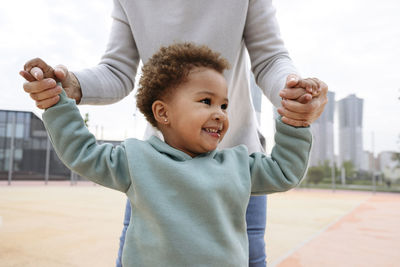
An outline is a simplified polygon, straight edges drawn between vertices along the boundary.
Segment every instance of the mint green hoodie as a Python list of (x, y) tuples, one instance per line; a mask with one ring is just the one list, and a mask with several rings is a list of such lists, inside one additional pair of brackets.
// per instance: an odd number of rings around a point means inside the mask
[(248, 266), (248, 244), (245, 215), (250, 194), (265, 194), (286, 191), (296, 186), (305, 174), (307, 167), (312, 138), (309, 128), (295, 128), (276, 120), (275, 144), (270, 158), (260, 153), (254, 153), (249, 156), (247, 148), (242, 145), (229, 149), (212, 151), (193, 158), (185, 153), (170, 146), (156, 137), (151, 137), (147, 142), (129, 138), (116, 147), (110, 144), (97, 144), (95, 138), (87, 129), (73, 100), (68, 99), (63, 91), (58, 104), (44, 112), (43, 117), (45, 125), (57, 153), (61, 159), (69, 168), (92, 181), (125, 193), (131, 202), (132, 214), (126, 237), (123, 255), (123, 266)]

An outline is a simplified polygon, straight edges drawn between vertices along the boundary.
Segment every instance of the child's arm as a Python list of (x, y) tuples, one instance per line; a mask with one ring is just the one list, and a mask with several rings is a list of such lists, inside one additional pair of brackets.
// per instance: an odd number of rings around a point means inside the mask
[(276, 120), (275, 147), (274, 146), (270, 157), (260, 153), (253, 153), (250, 157), (250, 165), (252, 188), (252, 194), (261, 194), (285, 191), (297, 186), (306, 173), (312, 144), (312, 135), (309, 127), (302, 127), (296, 128), (283, 123), (280, 118)]
[(65, 165), (72, 170), (96, 183), (124, 192), (128, 190), (131, 183), (125, 149), (124, 145), (114, 146), (110, 144), (104, 144), (98, 145), (94, 136), (88, 131), (76, 106), (74, 100), (68, 98), (64, 91), (60, 94), (60, 101), (54, 106), (46, 110), (43, 114), (43, 121), (50, 137), (54, 148), (57, 154)]

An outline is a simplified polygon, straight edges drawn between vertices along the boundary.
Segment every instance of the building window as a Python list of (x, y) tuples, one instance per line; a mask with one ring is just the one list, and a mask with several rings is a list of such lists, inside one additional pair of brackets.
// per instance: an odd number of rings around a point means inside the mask
[(5, 149), (0, 148), (0, 171), (5, 171), (4, 165), (5, 153)]
[(23, 138), (24, 136), (24, 125), (23, 123), (19, 123), (16, 125), (15, 138)]
[(4, 170), (7, 171), (9, 170), (9, 163), (10, 153), (10, 149), (5, 149), (5, 153), (3, 154), (5, 154), (4, 165)]
[(14, 127), (13, 123), (8, 123), (7, 126), (7, 137), (10, 138), (13, 136), (13, 132), (14, 134), (14, 138), (23, 138), (24, 136), (24, 125), (21, 123), (17, 123), (15, 126), (15, 133), (14, 131)]
[(0, 121), (0, 137), (5, 137), (6, 135), (6, 123), (2, 121)]
[(19, 161), (22, 160), (23, 152), (23, 150), (19, 148), (18, 149), (14, 149), (14, 159), (15, 161)]
[(0, 111), (0, 122), (1, 122), (5, 123), (6, 121), (6, 112), (4, 111)]

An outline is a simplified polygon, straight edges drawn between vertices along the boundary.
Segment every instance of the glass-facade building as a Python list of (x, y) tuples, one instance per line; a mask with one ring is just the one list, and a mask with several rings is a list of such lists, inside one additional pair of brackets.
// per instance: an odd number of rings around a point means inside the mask
[(352, 94), (338, 101), (339, 127), (339, 162), (341, 166), (345, 161), (351, 161), (356, 169), (360, 169), (363, 156), (363, 138), (362, 134), (363, 124), (363, 99), (357, 97), (353, 94)]
[(334, 159), (334, 123), (335, 101), (335, 92), (328, 91), (327, 95), (328, 101), (323, 112), (319, 118), (311, 125), (311, 130), (314, 137), (311, 156), (310, 159), (310, 166), (314, 166), (323, 165), (327, 161), (332, 163)]
[[(46, 173), (46, 162), (48, 162), (48, 180), (65, 180), (71, 178), (71, 172), (60, 160), (53, 149), (51, 144), (48, 139), (47, 133), (41, 119), (31, 112), (6, 110), (0, 110), (0, 180), (8, 180), (10, 175), (13, 180), (44, 180)], [(106, 141), (115, 145), (121, 143), (118, 141)], [(98, 141), (101, 143), (105, 141)]]
[(51, 144), (48, 144), (47, 134), (41, 119), (31, 112), (20, 111), (0, 110), (0, 180), (7, 180), (12, 167), (12, 180), (43, 180), (46, 170), (47, 147), (49, 146), (49, 179), (68, 179), (70, 176), (70, 172), (59, 159), (52, 148)]

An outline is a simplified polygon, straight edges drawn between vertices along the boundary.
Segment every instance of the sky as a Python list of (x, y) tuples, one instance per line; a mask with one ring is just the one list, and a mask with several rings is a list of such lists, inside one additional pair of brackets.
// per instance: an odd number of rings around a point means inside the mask
[[(272, 2), (277, 9), (277, 17), (285, 44), (293, 60), (303, 77), (317, 77), (327, 83), (331, 91), (335, 92), (337, 101), (351, 94), (364, 99), (363, 140), (364, 149), (378, 153), (382, 151), (400, 151), (400, 117), (400, 26), (400, 1), (396, 0), (326, 0), (322, 1), (312, 0), (295, 1), (289, 0), (276, 0)], [(27, 60), (36, 57), (40, 57), (53, 66), (61, 63), (73, 71), (97, 65), (105, 49), (111, 24), (112, 0), (63, 1), (57, 0), (19, 1), (3, 1), (0, 11), (0, 75), (1, 79), (0, 88), (0, 109), (31, 111), (40, 116), (41, 112), (22, 88), (23, 80), (18, 74)], [(143, 117), (136, 111), (133, 92), (127, 98), (115, 104), (104, 106), (80, 106), (81, 114), (89, 113), (89, 128), (98, 138), (120, 140), (129, 137), (141, 137), (144, 130)], [(267, 137), (268, 144), (272, 143), (272, 130), (271, 107), (267, 99), (264, 98), (261, 128)]]

